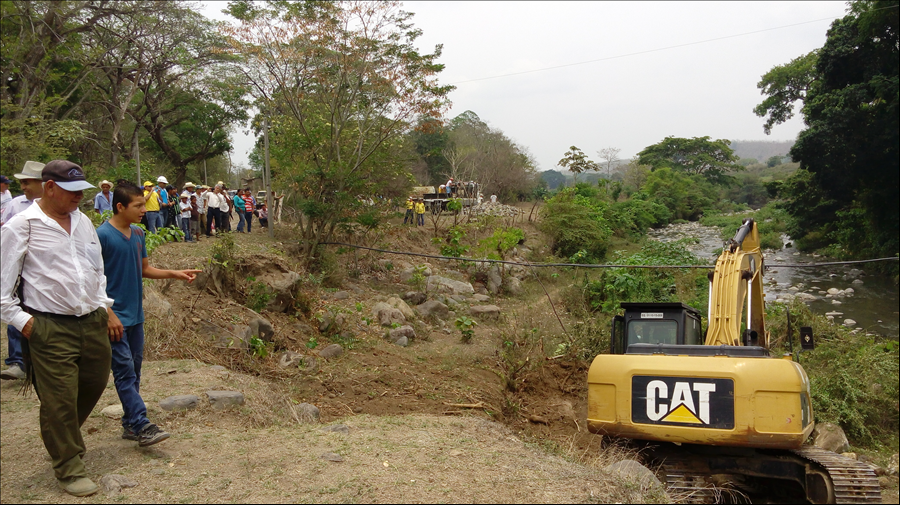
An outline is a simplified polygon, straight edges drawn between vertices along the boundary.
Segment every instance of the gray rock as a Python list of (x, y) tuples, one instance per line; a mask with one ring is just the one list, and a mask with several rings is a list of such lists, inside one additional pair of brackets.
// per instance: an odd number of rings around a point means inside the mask
[(319, 357), (327, 359), (334, 358), (340, 356), (343, 352), (343, 348), (338, 344), (331, 344), (326, 347), (318, 352)]
[(449, 310), (447, 306), (435, 300), (431, 300), (417, 306), (416, 309), (421, 316), (425, 318), (430, 318), (445, 319), (449, 314)]
[(303, 354), (288, 350), (287, 350), (280, 354), (278, 359), (278, 363), (281, 368), (289, 368), (298, 367), (303, 361)]
[(411, 320), (415, 318), (415, 313), (406, 302), (396, 297), (389, 297), (386, 303), (392, 307), (400, 310), (403, 315), (407, 321)]
[(609, 473), (615, 475), (625, 480), (638, 484), (643, 489), (649, 489), (653, 488), (661, 490), (665, 488), (652, 471), (647, 468), (636, 461), (631, 459), (618, 461), (608, 466), (604, 469)]
[(416, 291), (409, 291), (404, 294), (401, 298), (410, 304), (414, 305), (418, 305), (425, 302), (427, 298), (425, 293)]
[(485, 302), (490, 300), (490, 296), (485, 295), (481, 294), (476, 294), (471, 297), (474, 301), (481, 302)]
[(312, 327), (307, 324), (303, 323), (296, 323), (291, 326), (294, 330), (304, 335), (311, 335), (314, 331)]
[(298, 365), (302, 372), (309, 374), (313, 374), (318, 371), (319, 366), (318, 362), (316, 358), (311, 356), (304, 356), (302, 361), (302, 365)]
[(856, 285), (860, 285), (865, 284), (863, 283), (865, 282), (860, 279), (854, 279), (851, 284)]
[(813, 446), (840, 454), (849, 450), (849, 442), (844, 432), (840, 426), (830, 423), (818, 423), (813, 432)]
[(320, 430), (326, 432), (341, 433), (339, 434), (349, 435), (349, 427), (344, 424), (335, 424), (337, 425), (332, 425), (321, 428)]
[(221, 326), (202, 319), (197, 325), (196, 329), (199, 333), (209, 335), (213, 338), (216, 347), (223, 348), (232, 348), (249, 349), (249, 343), (252, 335), (250, 327), (245, 325), (235, 325), (223, 321)]
[(350, 295), (347, 291), (337, 291), (332, 295), (334, 300), (342, 300), (347, 299), (351, 296)]
[(855, 292), (856, 291), (852, 288), (847, 288), (841, 292), (845, 295), (853, 295)]
[(394, 344), (402, 347), (406, 347), (409, 345), (409, 341), (407, 337), (401, 337), (395, 341), (394, 340)]
[(490, 268), (488, 272), (488, 276), (487, 289), (490, 293), (495, 294), (499, 293), (502, 283), (502, 279), (499, 268), (496, 264)]
[(330, 453), (325, 453), (320, 456), (321, 459), (332, 462), (342, 462), (344, 461), (343, 457), (335, 453), (334, 453), (328, 452)]
[(244, 404), (244, 396), (242, 393), (234, 391), (209, 391), (206, 393), (212, 408), (221, 410), (231, 406), (239, 406)]
[(331, 327), (334, 321), (334, 316), (330, 313), (326, 313), (321, 315), (319, 325), (319, 331), (324, 333)]
[(450, 299), (458, 303), (463, 303), (466, 301), (466, 297), (461, 295), (450, 295)]
[(306, 403), (302, 403), (293, 408), (293, 409), (299, 420), (304, 423), (319, 423), (320, 411), (316, 406)]
[(164, 321), (172, 321), (174, 317), (172, 306), (154, 286), (148, 285), (143, 292), (143, 309), (146, 314), (153, 316)]
[(900, 471), (900, 463), (898, 463), (898, 453), (896, 453), (891, 456), (891, 458), (887, 468), (887, 473), (892, 476), (897, 476)]
[(855, 320), (851, 319), (847, 318), (849, 319), (844, 319), (843, 324), (844, 326), (848, 326), (848, 327), (856, 325), (857, 322)]
[(812, 301), (817, 299), (818, 298), (814, 295), (807, 293), (798, 293), (796, 296), (797, 299), (804, 301)]
[(507, 293), (513, 296), (521, 295), (522, 291), (521, 281), (517, 277), (513, 276), (508, 276), (503, 286)]
[(168, 411), (187, 410), (192, 410), (197, 408), (199, 404), (199, 398), (194, 395), (177, 395), (166, 398), (159, 402), (160, 407), (164, 410)]
[(834, 305), (841, 305), (842, 303), (842, 302), (836, 299), (832, 299), (831, 303)]
[(438, 293), (443, 293), (469, 295), (474, 294), (474, 289), (471, 283), (453, 280), (448, 278), (435, 275), (428, 277), (427, 286), (428, 291)]
[(373, 308), (372, 313), (374, 318), (383, 326), (390, 326), (394, 323), (402, 324), (406, 323), (406, 318), (400, 310), (395, 308), (384, 302), (378, 302)]
[(499, 318), (501, 311), (499, 307), (495, 305), (479, 305), (470, 307), (469, 312), (472, 316), (482, 319), (495, 319)]
[(407, 341), (409, 341), (416, 337), (415, 331), (413, 327), (408, 325), (405, 325), (400, 327), (392, 329), (388, 332), (388, 340), (392, 342), (396, 342), (400, 338), (407, 338)]
[(269, 342), (273, 341), (275, 332), (271, 322), (261, 317), (259, 317), (250, 321), (249, 325), (251, 336), (256, 336), (262, 340)]
[(836, 288), (829, 288), (827, 291), (827, 293), (833, 296), (842, 294), (842, 292), (840, 289)]
[(125, 476), (117, 474), (108, 474), (101, 477), (100, 482), (100, 486), (107, 495), (116, 495), (121, 493), (124, 488), (131, 488), (137, 486), (138, 482), (131, 479)]
[(227, 371), (226, 367), (219, 365), (213, 365), (209, 367), (210, 370), (215, 371)]
[(107, 407), (101, 410), (101, 414), (108, 418), (113, 419), (120, 419), (124, 414), (123, 408), (121, 404), (115, 404)]

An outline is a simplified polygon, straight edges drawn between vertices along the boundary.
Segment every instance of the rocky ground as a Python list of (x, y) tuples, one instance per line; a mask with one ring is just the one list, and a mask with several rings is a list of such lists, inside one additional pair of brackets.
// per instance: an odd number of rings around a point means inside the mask
[[(171, 439), (145, 450), (121, 439), (113, 381), (83, 429), (88, 448), (86, 460), (91, 477), (107, 482), (107, 492), (88, 499), (71, 499), (57, 489), (37, 433), (37, 398), (18, 394), (19, 382), (0, 383), (0, 464), (0, 502), (439, 502), (649, 502), (679, 499), (662, 493), (657, 482), (628, 460), (634, 454), (585, 431), (586, 362), (557, 357), (563, 339), (553, 309), (559, 307), (565, 280), (515, 267), (504, 270), (483, 265), (466, 277), (454, 263), (400, 256), (341, 254), (328, 275), (314, 276), (299, 267), (287, 233), (271, 242), (265, 234), (235, 235), (235, 249), (218, 265), (209, 261), (224, 240), (164, 245), (151, 256), (151, 263), (162, 268), (202, 268), (206, 272), (193, 284), (154, 281), (145, 283), (147, 350), (142, 389), (152, 420), (173, 434)], [(387, 237), (398, 250), (432, 252), (428, 229), (392, 226)], [(454, 321), (463, 316), (477, 323), (471, 341), (464, 343)], [(541, 242), (526, 228), (529, 241), (513, 253), (514, 258), (540, 252)], [(592, 332), (592, 321), (575, 321), (561, 314), (570, 332)], [(896, 502), (896, 479), (885, 481), (887, 501)], [(871, 460), (886, 468), (888, 461)]]

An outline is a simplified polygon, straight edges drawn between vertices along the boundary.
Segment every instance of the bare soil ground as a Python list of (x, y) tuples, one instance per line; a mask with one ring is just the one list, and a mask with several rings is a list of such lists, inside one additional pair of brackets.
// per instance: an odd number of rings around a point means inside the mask
[[(147, 283), (171, 304), (171, 310), (147, 311), (147, 341), (142, 390), (152, 420), (173, 434), (171, 439), (145, 450), (120, 438), (120, 422), (100, 415), (100, 409), (118, 402), (112, 382), (83, 430), (88, 449), (86, 463), (92, 479), (112, 473), (128, 476), (140, 484), (117, 495), (75, 499), (58, 490), (38, 434), (37, 397), (17, 395), (20, 381), (0, 383), (0, 464), (0, 502), (449, 502), (660, 502), (678, 498), (602, 470), (612, 462), (634, 456), (629, 451), (584, 429), (587, 363), (563, 345), (607, 324), (566, 315), (561, 302), (573, 273), (536, 272), (543, 284), (531, 279), (520, 296), (492, 296), (490, 302), (502, 308), (500, 321), (481, 321), (470, 344), (464, 344), (451, 322), (413, 321), (417, 337), (408, 348), (386, 342), (370, 311), (376, 302), (415, 289), (398, 278), (401, 269), (427, 261), (395, 255), (345, 252), (334, 257), (327, 276), (312, 277), (299, 266), (289, 230), (278, 230), (274, 241), (258, 229), (251, 234), (236, 234), (232, 284), (223, 297), (215, 295), (210, 286), (154, 281)], [(285, 313), (261, 312), (275, 327), (275, 337), (265, 358), (215, 346), (212, 336), (200, 329), (203, 322), (246, 324), (255, 314), (246, 308), (253, 279), (287, 268), (306, 278), (294, 309)], [(433, 228), (402, 227), (395, 224), (356, 242), (434, 255)], [(209, 268), (215, 238), (195, 244), (166, 244), (153, 253), (150, 264), (163, 268)], [(279, 368), (276, 353), (286, 349), (310, 356), (334, 341), (345, 348), (338, 358), (320, 359), (315, 373)], [(223, 412), (211, 410), (204, 394), (210, 390), (235, 390), (245, 394), (245, 406)], [(178, 413), (163, 412), (158, 402), (171, 395), (194, 394), (201, 398), (198, 410)], [(319, 334), (317, 317), (330, 310), (346, 315), (345, 336)], [(322, 414), (319, 424), (301, 424), (294, 409), (300, 402), (316, 405)], [(514, 223), (525, 229), (533, 260), (539, 260), (544, 246), (528, 221)], [(432, 260), (430, 264), (441, 275), (457, 269), (454, 264)], [(349, 426), (349, 434), (322, 432), (320, 428), (340, 423)], [(340, 454), (342, 463), (320, 459), (326, 452)], [(346, 299), (334, 299), (338, 288), (350, 294)], [(472, 233), (489, 236), (491, 226)], [(563, 333), (553, 307), (567, 329)], [(513, 224), (499, 218), (494, 224)]]

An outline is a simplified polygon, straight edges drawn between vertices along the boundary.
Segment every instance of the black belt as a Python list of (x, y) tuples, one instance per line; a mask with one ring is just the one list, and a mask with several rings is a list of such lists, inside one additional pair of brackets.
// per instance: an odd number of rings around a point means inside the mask
[(40, 315), (46, 317), (65, 320), (72, 321), (80, 321), (85, 319), (95, 313), (99, 308), (94, 310), (87, 314), (81, 316), (71, 315), (67, 315), (51, 313), (40, 311), (23, 305), (23, 309), (28, 313), (34, 315)]

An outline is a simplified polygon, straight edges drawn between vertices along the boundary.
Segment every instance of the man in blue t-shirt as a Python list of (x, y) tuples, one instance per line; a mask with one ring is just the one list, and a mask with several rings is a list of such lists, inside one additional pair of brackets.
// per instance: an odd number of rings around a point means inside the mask
[(159, 279), (175, 278), (192, 282), (201, 270), (162, 270), (151, 267), (147, 256), (144, 232), (134, 224), (139, 223), (146, 210), (142, 188), (123, 181), (113, 191), (113, 217), (97, 229), (104, 262), (104, 271), (107, 277), (107, 295), (114, 300), (108, 328), (112, 351), (112, 368), (116, 389), (124, 411), (122, 418), (123, 431), (122, 439), (137, 441), (142, 448), (168, 439), (170, 435), (148, 420), (146, 406), (139, 393), (144, 341), (142, 297), (142, 278)]

